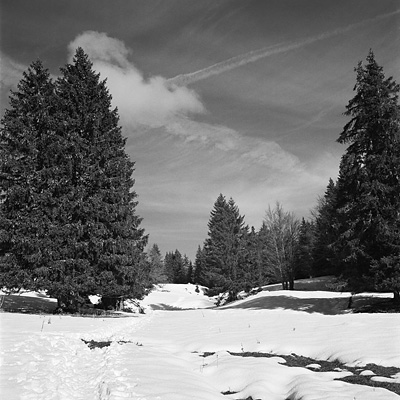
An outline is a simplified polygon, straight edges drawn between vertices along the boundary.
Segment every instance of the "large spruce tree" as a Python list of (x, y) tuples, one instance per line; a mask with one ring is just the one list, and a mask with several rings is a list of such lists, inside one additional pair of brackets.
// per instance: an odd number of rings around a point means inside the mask
[[(20, 286), (44, 289), (58, 299), (60, 308), (76, 310), (89, 294), (100, 294), (106, 304), (114, 306), (124, 296), (133, 296), (141, 293), (149, 273), (143, 250), (148, 240), (140, 226), (141, 220), (136, 214), (137, 194), (132, 190), (134, 165), (125, 152), (125, 142), (118, 121), (117, 109), (111, 109), (111, 98), (105, 84), (93, 70), (91, 62), (82, 49), (78, 49), (72, 63), (61, 69), (61, 77), (53, 85), (40, 63), (34, 64), (20, 83), (18, 94), (14, 94), (10, 110), (6, 112), (1, 133), (2, 149), (1, 184), (5, 199), (1, 206), (2, 229), (1, 238), (1, 273), (5, 286)], [(14, 283), (5, 280), (15, 271), (19, 273)]]
[(355, 89), (357, 95), (349, 102), (345, 115), (351, 117), (339, 137), (338, 142), (349, 145), (342, 159), (337, 187), (337, 215), (338, 239), (335, 245), (335, 250), (341, 259), (344, 267), (344, 273), (353, 291), (375, 288), (393, 291), (399, 301), (400, 278), (400, 161), (398, 86), (391, 78), (385, 78), (382, 67), (377, 64), (371, 50), (364, 65), (360, 62), (355, 70), (357, 74)]
[(68, 204), (71, 246), (75, 253), (70, 255), (71, 264), (68, 272), (84, 277), (87, 266), (94, 272), (93, 277), (94, 289), (104, 297), (116, 299), (124, 295), (140, 294), (143, 282), (147, 280), (148, 272), (143, 251), (148, 239), (140, 225), (141, 219), (136, 215), (137, 195), (132, 189), (134, 182), (132, 178), (134, 164), (125, 152), (126, 139), (122, 136), (117, 109), (111, 109), (111, 97), (105, 84), (93, 70), (92, 65), (86, 54), (79, 47), (72, 63), (62, 69), (62, 76), (57, 82), (57, 90), (62, 114), (65, 120), (64, 131), (71, 145), (68, 151), (70, 171), (71, 197)]

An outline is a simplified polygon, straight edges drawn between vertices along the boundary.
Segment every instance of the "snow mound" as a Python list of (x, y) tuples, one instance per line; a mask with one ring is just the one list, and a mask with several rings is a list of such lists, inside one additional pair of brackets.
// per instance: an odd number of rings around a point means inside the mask
[(161, 310), (180, 310), (197, 309), (210, 308), (215, 306), (215, 299), (209, 297), (205, 295), (206, 288), (204, 287), (191, 284), (164, 284), (160, 285), (155, 285), (151, 291), (140, 303), (144, 309)]

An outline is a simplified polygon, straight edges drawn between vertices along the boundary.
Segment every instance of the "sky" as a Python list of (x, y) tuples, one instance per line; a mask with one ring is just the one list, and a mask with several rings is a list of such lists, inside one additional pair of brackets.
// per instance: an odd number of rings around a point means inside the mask
[(56, 78), (60, 67), (71, 61), (77, 47), (81, 47), (88, 53), (94, 68), (107, 82), (114, 106), (118, 107), (123, 134), (127, 139), (126, 151), (135, 163), (134, 188), (138, 195), (137, 213), (143, 218), (142, 226), (149, 235), (149, 244), (158, 243), (162, 254), (177, 249), (194, 261), (196, 251), (206, 238), (210, 213), (219, 194), (233, 198), (248, 225), (259, 229), (269, 206), (274, 207), (277, 202), (300, 218), (308, 218), (318, 199), (324, 192), (330, 178), (336, 179), (341, 156), (346, 148), (335, 141), (349, 118), (343, 115), (348, 102), (354, 95), (355, 69), (359, 61), (365, 61), (370, 48), (387, 75), (400, 82), (400, 2), (396, 0), (136, 0), (129, 1), (119, 0), (0, 0), (0, 114), (8, 107), (9, 90), (14, 89), (31, 62), (39, 58)]

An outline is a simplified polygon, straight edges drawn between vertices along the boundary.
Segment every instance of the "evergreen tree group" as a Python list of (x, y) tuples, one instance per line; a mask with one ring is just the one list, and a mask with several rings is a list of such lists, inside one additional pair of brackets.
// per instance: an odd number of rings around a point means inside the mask
[(357, 75), (354, 98), (349, 101), (345, 115), (351, 117), (339, 137), (338, 142), (348, 145), (340, 164), (339, 176), (336, 182), (330, 179), (324, 196), (319, 199), (311, 221), (298, 221), (293, 214), (284, 211), (278, 203), (274, 210), (269, 208), (259, 232), (244, 225), (244, 220), (233, 200), (227, 201), (222, 194), (218, 197), (210, 216), (208, 236), (203, 247), (198, 249), (194, 266), (195, 282), (203, 284), (213, 289), (212, 293), (224, 291), (235, 293), (239, 290), (274, 282), (281, 282), (284, 288), (293, 289), (295, 279), (311, 276), (336, 275), (342, 286), (354, 292), (366, 290), (384, 290), (393, 292), (395, 301), (400, 302), (400, 110), (398, 103), (399, 85), (391, 78), (385, 78), (382, 67), (377, 64), (371, 50), (364, 65), (360, 62), (355, 70)]
[(140, 295), (148, 281), (149, 269), (143, 252), (148, 239), (140, 225), (142, 219), (136, 215), (137, 195), (132, 189), (134, 165), (125, 152), (126, 139), (122, 136), (117, 109), (111, 109), (111, 97), (104, 82), (92, 68), (92, 64), (83, 50), (79, 47), (72, 62), (61, 69), (61, 76), (54, 82), (40, 61), (32, 63), (10, 98), (10, 105), (1, 122), (0, 139), (0, 286), (13, 290), (21, 289), (44, 290), (57, 299), (60, 309), (74, 311), (87, 301), (89, 294), (99, 294), (108, 305), (115, 306), (123, 297)]
[(244, 290), (248, 291), (252, 288), (270, 283), (280, 282), (285, 289), (293, 288), (293, 282), (296, 276), (295, 257), (299, 242), (300, 223), (292, 213), (285, 212), (279, 203), (275, 209), (269, 209), (262, 226), (258, 232), (252, 226), (251, 230), (244, 222), (244, 216), (241, 215), (238, 207), (232, 198), (228, 200), (220, 193), (210, 214), (208, 237), (204, 243), (203, 248), (198, 248), (194, 265), (194, 282), (209, 287), (209, 294), (216, 294), (229, 291), (230, 298), (234, 299), (239, 291)]
[(191, 262), (186, 255), (182, 256), (178, 250), (175, 250), (175, 252), (167, 252), (164, 261), (165, 269), (167, 276), (168, 282), (173, 283), (179, 284), (183, 284), (192, 283), (193, 267)]

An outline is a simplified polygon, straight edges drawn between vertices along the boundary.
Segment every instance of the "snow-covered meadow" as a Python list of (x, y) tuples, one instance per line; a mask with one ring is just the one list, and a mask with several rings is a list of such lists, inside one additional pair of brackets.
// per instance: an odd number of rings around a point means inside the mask
[[(350, 294), (319, 291), (265, 291), (219, 308), (214, 308), (215, 300), (195, 291), (195, 285), (169, 285), (157, 286), (141, 303), (146, 313), (124, 314), (122, 318), (61, 316), (49, 314), (0, 313), (1, 331), (1, 370), (0, 395), (2, 399), (81, 399), (88, 400), (147, 399), (178, 400), (189, 399), (210, 400), (214, 399), (313, 400), (320, 399), (379, 400), (400, 398), (400, 396), (384, 388), (348, 383), (337, 379), (356, 374), (364, 375), (376, 382), (400, 383), (400, 314), (393, 313), (375, 314), (353, 314), (346, 310)], [(388, 377), (373, 375), (367, 364), (398, 368)], [(286, 356), (291, 354), (308, 357), (314, 361), (307, 365), (293, 366)], [(50, 309), (54, 304), (49, 299), (34, 297), (24, 297), (29, 307), (34, 302)], [(323, 361), (337, 361), (330, 370), (322, 368)], [(97, 345), (92, 350), (88, 344)]]

